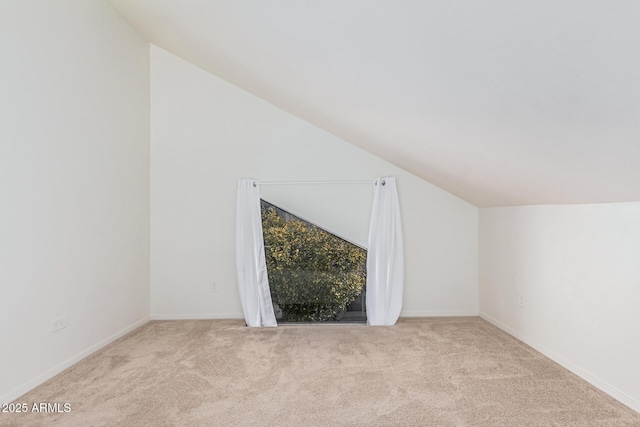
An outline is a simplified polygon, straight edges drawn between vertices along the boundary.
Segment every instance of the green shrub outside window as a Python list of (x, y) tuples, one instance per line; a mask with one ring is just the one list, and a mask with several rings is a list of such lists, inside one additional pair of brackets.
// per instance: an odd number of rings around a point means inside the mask
[(318, 227), (290, 215), (263, 201), (261, 204), (265, 254), (272, 299), (275, 308), (282, 311), (282, 322), (312, 322), (335, 321), (348, 305), (357, 299), (362, 292), (366, 281), (366, 250), (344, 240)]

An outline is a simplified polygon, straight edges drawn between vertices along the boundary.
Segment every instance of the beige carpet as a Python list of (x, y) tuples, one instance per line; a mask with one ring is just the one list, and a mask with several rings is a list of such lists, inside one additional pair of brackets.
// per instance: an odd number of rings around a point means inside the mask
[(28, 426), (404, 426), (640, 426), (640, 415), (609, 397), (530, 348), (479, 318), (429, 318), (425, 319), (403, 319), (394, 327), (369, 327), (357, 325), (287, 326), (274, 329), (248, 329), (239, 321), (157, 321), (149, 323), (74, 366), (16, 401), (27, 402), (71, 403), (71, 413), (0, 414), (0, 425)]

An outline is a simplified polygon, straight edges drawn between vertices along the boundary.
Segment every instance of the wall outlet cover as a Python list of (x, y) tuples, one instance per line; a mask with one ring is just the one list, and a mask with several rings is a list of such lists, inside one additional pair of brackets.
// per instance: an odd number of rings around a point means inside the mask
[(523, 295), (518, 295), (518, 305), (520, 308), (524, 308), (525, 306), (525, 299)]
[(53, 320), (51, 323), (51, 332), (55, 332), (59, 330), (67, 327), (67, 318), (66, 316)]

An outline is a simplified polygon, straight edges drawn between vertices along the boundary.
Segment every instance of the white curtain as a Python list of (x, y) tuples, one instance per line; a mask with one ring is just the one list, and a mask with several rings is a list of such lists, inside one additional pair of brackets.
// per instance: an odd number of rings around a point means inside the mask
[(238, 185), (236, 215), (236, 257), (237, 277), (241, 302), (246, 323), (249, 327), (277, 326), (271, 298), (266, 266), (262, 228), (259, 184), (253, 179), (240, 179)]
[(402, 306), (404, 273), (403, 240), (399, 204), (395, 177), (384, 177), (375, 179), (374, 186), (374, 194), (369, 235), (369, 245), (367, 257), (366, 306), (368, 325), (394, 325), (399, 317)]

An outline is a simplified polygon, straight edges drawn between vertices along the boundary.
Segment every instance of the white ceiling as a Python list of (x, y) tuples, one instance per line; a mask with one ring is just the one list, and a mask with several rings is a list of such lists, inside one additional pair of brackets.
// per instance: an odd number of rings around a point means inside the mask
[(463, 0), (242, 0), (110, 0), (117, 10), (153, 43), (307, 121), (393, 163), (479, 207), (536, 204), (640, 201), (640, 2), (635, 0), (538, 0), (534, 1), (492, 0), (485, 1)]

